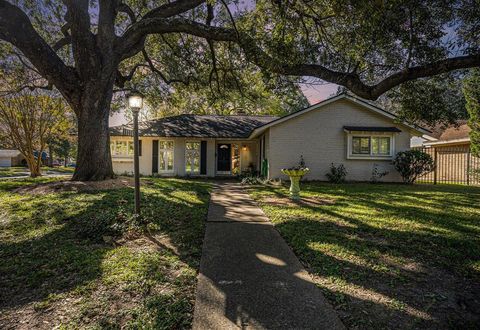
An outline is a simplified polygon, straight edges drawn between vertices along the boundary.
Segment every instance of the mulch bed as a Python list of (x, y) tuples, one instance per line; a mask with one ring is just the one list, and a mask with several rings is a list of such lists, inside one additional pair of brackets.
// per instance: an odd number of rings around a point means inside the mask
[(133, 187), (134, 183), (133, 178), (127, 177), (118, 177), (118, 178), (101, 181), (84, 182), (76, 181), (58, 181), (25, 186), (13, 190), (14, 193), (39, 195), (62, 192), (77, 192), (124, 188), (129, 187)]

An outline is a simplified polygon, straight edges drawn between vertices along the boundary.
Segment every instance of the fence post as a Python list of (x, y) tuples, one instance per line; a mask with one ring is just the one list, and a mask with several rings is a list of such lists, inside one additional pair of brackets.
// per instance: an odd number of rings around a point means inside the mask
[(434, 147), (434, 166), (435, 164), (434, 171), (434, 184), (437, 184), (437, 173), (438, 169), (437, 158), (437, 149), (438, 148)]
[(466, 165), (467, 169), (467, 185), (470, 185), (470, 146), (468, 147), (467, 156), (467, 167)]

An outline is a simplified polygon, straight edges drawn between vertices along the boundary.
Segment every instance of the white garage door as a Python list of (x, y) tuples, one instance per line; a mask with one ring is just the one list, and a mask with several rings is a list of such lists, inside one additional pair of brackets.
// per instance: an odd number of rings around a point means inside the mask
[(0, 167), (10, 167), (11, 165), (11, 158), (9, 157), (0, 157)]

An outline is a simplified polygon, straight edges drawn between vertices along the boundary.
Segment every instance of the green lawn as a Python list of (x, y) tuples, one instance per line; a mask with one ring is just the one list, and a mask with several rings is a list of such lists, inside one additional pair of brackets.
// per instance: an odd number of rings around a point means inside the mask
[(303, 194), (309, 201), (297, 204), (288, 202), (288, 190), (284, 187), (265, 187), (251, 188), (251, 194), (256, 199), (282, 235), (313, 276), (315, 281), (338, 311), (348, 328), (480, 328), (480, 188), (461, 186), (404, 185), (384, 184), (351, 184), (337, 185), (322, 183), (303, 183)]
[(54, 193), (39, 195), (20, 194), (12, 191), (17, 187), (56, 180), (40, 178), (0, 182), (0, 328), (15, 328), (21, 321), (28, 328), (127, 328), (151, 328), (166, 329), (190, 327), (193, 308), (195, 287), (209, 197), (210, 184), (201, 181), (172, 179), (143, 179), (142, 202), (144, 219), (140, 222), (132, 218), (133, 190), (129, 188), (99, 191)]
[[(0, 178), (3, 177), (9, 177), (20, 176), (24, 175), (29, 172), (29, 171), (27, 167), (0, 167)], [(64, 166), (52, 167), (42, 166), (41, 170), (44, 174), (48, 171), (53, 171), (58, 173), (62, 173), (69, 174), (73, 173), (75, 169), (72, 167), (62, 167)]]

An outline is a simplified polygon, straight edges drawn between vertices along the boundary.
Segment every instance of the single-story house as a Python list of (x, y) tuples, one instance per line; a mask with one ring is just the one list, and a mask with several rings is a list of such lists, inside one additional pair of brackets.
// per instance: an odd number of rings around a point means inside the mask
[(4, 167), (19, 166), (23, 165), (22, 160), (23, 162), (24, 158), (20, 152), (21, 151), (9, 149), (0, 149), (0, 167)]
[[(343, 164), (348, 172), (346, 180), (359, 181), (370, 181), (374, 167), (381, 171), (389, 171), (384, 181), (400, 181), (400, 176), (390, 164), (397, 152), (410, 149), (410, 140), (412, 136), (421, 136), (429, 133), (425, 129), (400, 122), (395, 115), (377, 107), (366, 101), (348, 94), (340, 94), (304, 109), (282, 117), (238, 115), (232, 116), (201, 115), (185, 114), (140, 123), (140, 172), (144, 175), (197, 176), (215, 177), (220, 176), (231, 176), (247, 171), (265, 172), (270, 179), (286, 178), (281, 172), (281, 168), (287, 168), (298, 165), (301, 155), (310, 171), (304, 179), (309, 180), (323, 180), (332, 163), (336, 165)], [(111, 128), (111, 149), (114, 172), (119, 173), (131, 173), (133, 169), (133, 134), (131, 125), (124, 125)]]

